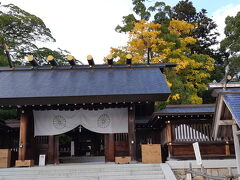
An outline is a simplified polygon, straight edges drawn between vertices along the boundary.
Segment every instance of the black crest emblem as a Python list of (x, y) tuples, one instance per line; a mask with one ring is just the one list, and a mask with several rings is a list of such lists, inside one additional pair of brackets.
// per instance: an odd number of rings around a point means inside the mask
[(66, 120), (63, 116), (59, 115), (56, 115), (53, 119), (53, 126), (57, 129), (62, 129), (66, 127)]
[(103, 114), (99, 116), (97, 124), (98, 124), (98, 127), (102, 128), (106, 128), (110, 125), (111, 121), (110, 117), (108, 116), (110, 115), (103, 113), (105, 114)]

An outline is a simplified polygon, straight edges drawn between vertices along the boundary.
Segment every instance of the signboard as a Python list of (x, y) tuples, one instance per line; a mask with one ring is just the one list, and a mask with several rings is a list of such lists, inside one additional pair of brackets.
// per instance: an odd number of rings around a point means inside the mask
[(44, 153), (43, 155), (39, 155), (39, 166), (45, 166), (45, 162), (46, 156)]
[(142, 162), (145, 163), (162, 163), (161, 146), (160, 144), (143, 144), (141, 145), (142, 155)]
[(200, 151), (199, 144), (200, 143), (196, 142), (194, 144), (193, 142), (193, 147), (196, 159), (196, 164), (198, 165), (202, 165), (202, 161)]

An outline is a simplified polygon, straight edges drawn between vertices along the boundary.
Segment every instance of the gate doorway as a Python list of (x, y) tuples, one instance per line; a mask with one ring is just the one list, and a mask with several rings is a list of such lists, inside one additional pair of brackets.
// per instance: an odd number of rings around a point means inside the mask
[(92, 132), (81, 126), (80, 126), (68, 132), (59, 136), (59, 157), (60, 163), (76, 163), (95, 162), (103, 162), (105, 161), (104, 152), (104, 135), (99, 133)]
[(40, 154), (46, 154), (46, 164), (70, 163), (74, 163), (105, 162), (114, 162), (116, 156), (129, 156), (129, 148), (128, 133), (108, 134), (103, 134), (92, 132), (81, 126), (80, 126), (66, 133), (60, 135), (50, 136), (38, 136), (34, 138), (34, 148), (35, 160), (36, 164), (38, 163)]

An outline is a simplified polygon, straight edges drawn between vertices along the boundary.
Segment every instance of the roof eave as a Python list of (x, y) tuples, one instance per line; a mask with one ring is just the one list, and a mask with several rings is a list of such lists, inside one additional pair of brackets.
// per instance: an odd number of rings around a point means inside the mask
[(131, 103), (138, 102), (147, 102), (164, 101), (167, 99), (170, 94), (170, 92), (164, 92), (166, 93), (152, 94), (135, 94), (119, 95), (121, 94), (115, 95), (105, 95), (83, 96), (53, 97), (32, 97), (12, 98), (0, 98), (0, 106), (6, 107), (7, 106), (14, 106), (35, 105), (39, 105), (58, 104), (80, 104), (87, 103), (91, 104), (104, 103), (114, 103), (119, 102), (117, 103), (124, 102), (133, 102)]

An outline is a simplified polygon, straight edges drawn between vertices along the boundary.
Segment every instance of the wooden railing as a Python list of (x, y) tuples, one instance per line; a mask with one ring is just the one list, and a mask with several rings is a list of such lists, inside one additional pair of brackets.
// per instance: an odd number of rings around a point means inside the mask
[(128, 133), (117, 133), (119, 134), (114, 134), (114, 137), (115, 141), (128, 141)]
[(234, 151), (232, 142), (232, 138), (224, 138), (226, 137), (216, 139), (212, 138), (212, 120), (202, 120), (198, 119), (194, 120), (190, 119), (192, 120), (166, 121), (164, 127), (161, 131), (161, 144), (165, 153), (167, 154), (168, 158), (190, 159), (194, 158), (194, 151), (192, 145), (195, 142), (199, 142), (202, 156), (205, 158), (216, 158), (225, 156), (229, 156), (229, 157), (234, 155)]
[(188, 141), (213, 141), (215, 140), (211, 137), (212, 129), (212, 124), (210, 123), (196, 123), (192, 124), (182, 123), (180, 124), (173, 124), (172, 127), (172, 133), (173, 141), (177, 142)]
[(34, 139), (35, 144), (48, 144), (48, 136), (36, 136)]
[[(202, 121), (198, 122), (178, 122), (171, 124), (171, 130), (172, 142), (196, 142), (194, 141), (203, 142), (216, 142), (227, 141), (224, 139), (220, 138), (214, 139), (212, 136), (212, 122), (207, 122)], [(228, 141), (232, 141), (232, 139), (228, 139)]]
[(115, 143), (114, 141), (115, 151), (115, 156), (128, 156), (129, 154), (129, 150), (128, 135), (127, 133), (117, 133), (119, 134), (114, 134), (114, 139)]
[(222, 138), (214, 139), (212, 136), (212, 122), (210, 121), (197, 120), (195, 121), (177, 121), (173, 122), (167, 121), (165, 126), (161, 131), (161, 144), (177, 143), (194, 142), (225, 142), (234, 140), (232, 139), (226, 139)]

